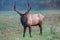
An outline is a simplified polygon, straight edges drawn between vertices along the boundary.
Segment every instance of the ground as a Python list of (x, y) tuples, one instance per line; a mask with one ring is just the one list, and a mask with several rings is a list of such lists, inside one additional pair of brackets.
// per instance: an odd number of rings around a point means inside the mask
[[(29, 37), (29, 35), (28, 31), (29, 31), (27, 27), (27, 29), (25, 38), (23, 38), (23, 26), (21, 24), (20, 19), (19, 21), (20, 17), (16, 12), (12, 11), (0, 11), (0, 40), (60, 40), (60, 10), (41, 10), (39, 11), (30, 11), (31, 15), (33, 12), (33, 14), (38, 13), (40, 13), (44, 15), (45, 16), (44, 21), (42, 26), (43, 28), (43, 34), (41, 35), (39, 35), (39, 27), (37, 26), (32, 26), (32, 38)], [(22, 10), (22, 12), (23, 12), (23, 11)]]

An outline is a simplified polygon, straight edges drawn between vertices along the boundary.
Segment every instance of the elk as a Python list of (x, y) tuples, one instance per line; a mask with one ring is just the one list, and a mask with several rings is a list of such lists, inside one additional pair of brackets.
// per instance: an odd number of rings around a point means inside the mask
[(29, 1), (28, 3), (28, 7), (27, 11), (23, 14), (19, 12), (16, 8), (16, 4), (14, 2), (14, 11), (15, 11), (21, 16), (20, 20), (22, 24), (24, 29), (23, 36), (24, 38), (25, 36), (26, 29), (28, 26), (29, 30), (29, 34), (31, 38), (32, 37), (31, 34), (31, 27), (34, 26), (38, 25), (40, 29), (40, 34), (42, 34), (42, 25), (44, 17), (42, 14), (37, 14), (39, 13), (35, 14), (30, 14), (29, 11), (31, 10), (31, 6)]

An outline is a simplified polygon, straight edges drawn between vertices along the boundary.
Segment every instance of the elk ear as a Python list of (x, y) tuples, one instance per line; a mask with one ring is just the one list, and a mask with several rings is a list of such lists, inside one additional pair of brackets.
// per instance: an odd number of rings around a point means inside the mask
[(31, 11), (31, 6), (29, 0), (28, 3), (28, 7), (26, 12), (24, 13), (29, 13), (30, 9)]

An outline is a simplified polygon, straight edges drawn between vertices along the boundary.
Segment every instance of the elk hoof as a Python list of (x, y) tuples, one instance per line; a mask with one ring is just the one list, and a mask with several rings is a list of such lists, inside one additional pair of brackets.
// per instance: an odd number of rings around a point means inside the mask
[(32, 38), (32, 36), (29, 37)]
[(25, 37), (24, 35), (23, 38)]

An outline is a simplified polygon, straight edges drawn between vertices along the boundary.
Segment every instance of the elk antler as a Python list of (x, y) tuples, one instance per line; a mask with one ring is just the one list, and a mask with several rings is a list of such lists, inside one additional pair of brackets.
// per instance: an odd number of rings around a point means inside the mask
[(16, 4), (15, 1), (13, 7), (14, 5), (14, 11), (16, 11)]
[(30, 9), (31, 11), (31, 6), (29, 0), (28, 3), (28, 8), (26, 12), (24, 13), (29, 13)]
[(16, 11), (19, 15), (23, 15), (16, 9), (16, 3), (14, 1), (14, 11)]

